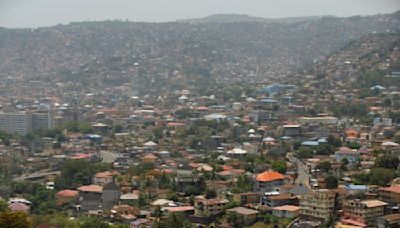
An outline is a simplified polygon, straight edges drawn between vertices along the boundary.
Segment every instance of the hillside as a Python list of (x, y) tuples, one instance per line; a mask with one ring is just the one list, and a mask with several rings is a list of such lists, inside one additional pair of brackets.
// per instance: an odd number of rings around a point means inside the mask
[(392, 14), (363, 17), (352, 17), (346, 18), (324, 17), (314, 20), (288, 24), (247, 22), (227, 23), (206, 23), (196, 24), (172, 22), (168, 23), (139, 23), (115, 21), (74, 23), (45, 28), (31, 29), (0, 29), (0, 77), (8, 77), (14, 80), (43, 80), (55, 82), (65, 82), (89, 85), (96, 89), (109, 85), (121, 85), (127, 82), (140, 89), (178, 88), (192, 86), (208, 87), (217, 83), (231, 83), (236, 81), (250, 83), (258, 83), (263, 80), (273, 81), (285, 76), (290, 76), (293, 72), (338, 50), (351, 41), (375, 32), (382, 33), (399, 31), (400, 12)]
[(400, 67), (400, 33), (386, 33), (384, 34), (373, 34), (367, 35), (357, 40), (353, 41), (334, 53), (328, 56), (325, 60), (318, 63), (313, 66), (310, 73), (318, 79), (317, 83), (324, 84), (329, 88), (337, 88), (348, 89), (355, 88), (368, 90), (372, 86), (378, 85), (385, 86), (400, 86), (400, 80), (390, 77), (391, 71), (397, 71)]
[(272, 23), (295, 23), (307, 21), (314, 20), (318, 19), (319, 17), (312, 16), (308, 17), (299, 17), (281, 18), (273, 19), (269, 18), (255, 17), (247, 15), (241, 14), (214, 14), (216, 15), (212, 15), (205, 17), (201, 18), (197, 18), (187, 19), (178, 20), (178, 22), (191, 23), (224, 23), (245, 22), (249, 22)]

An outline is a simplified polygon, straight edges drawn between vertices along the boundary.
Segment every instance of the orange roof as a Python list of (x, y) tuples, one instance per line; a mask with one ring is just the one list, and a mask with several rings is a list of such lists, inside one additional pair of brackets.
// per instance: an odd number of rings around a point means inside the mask
[(385, 188), (381, 188), (381, 190), (392, 192), (396, 193), (400, 193), (400, 185), (396, 185), (396, 186), (387, 187)]
[(111, 178), (116, 175), (118, 175), (120, 174), (116, 171), (107, 171), (103, 172), (100, 172), (95, 174), (95, 177), (100, 178)]
[(69, 197), (67, 198), (71, 197), (71, 198), (76, 196), (78, 195), (78, 191), (72, 190), (66, 189), (68, 190), (63, 190), (56, 193), (57, 196), (64, 197)]
[(173, 127), (183, 126), (187, 126), (186, 125), (185, 123), (177, 122), (170, 122), (166, 125), (168, 126)]
[(157, 159), (158, 157), (153, 154), (148, 154), (144, 156), (143, 155), (142, 159)]
[(266, 182), (278, 180), (284, 179), (284, 177), (281, 173), (274, 171), (265, 171), (265, 172), (258, 174), (256, 178), (257, 181)]
[(82, 186), (78, 188), (79, 191), (86, 192), (97, 192), (101, 193), (103, 188), (101, 187), (103, 186), (95, 185), (89, 185), (87, 186)]

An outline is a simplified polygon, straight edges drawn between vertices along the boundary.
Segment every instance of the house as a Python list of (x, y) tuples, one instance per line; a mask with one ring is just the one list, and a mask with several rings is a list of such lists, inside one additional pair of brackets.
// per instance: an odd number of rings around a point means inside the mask
[(349, 185), (345, 185), (344, 187), (349, 194), (352, 194), (365, 193), (369, 191), (369, 189), (367, 185), (361, 185), (347, 184)]
[(356, 163), (359, 157), (359, 153), (355, 150), (353, 150), (347, 147), (340, 147), (338, 151), (335, 152), (335, 157), (336, 161), (341, 162), (344, 160), (342, 159), (347, 159), (348, 162), (352, 164), (352, 163)]
[(144, 155), (146, 156), (141, 157), (141, 161), (144, 163), (149, 163), (153, 164), (156, 163), (156, 162), (158, 158), (158, 157), (153, 154), (149, 153), (151, 154)]
[(184, 192), (186, 191), (190, 188), (200, 188), (202, 184), (201, 179), (201, 174), (195, 173), (190, 172), (192, 171), (181, 170), (177, 170), (177, 175), (175, 178), (175, 183), (177, 184), (177, 188), (179, 192)]
[(194, 203), (195, 211), (194, 215), (198, 217), (208, 217), (221, 214), (223, 211), (224, 206), (228, 203), (229, 203), (229, 200), (221, 198), (216, 198), (208, 199), (204, 197), (200, 196), (199, 196), (195, 198)]
[(282, 218), (293, 218), (298, 217), (300, 212), (300, 208), (299, 206), (287, 205), (281, 205), (283, 206), (273, 207), (272, 210), (272, 214), (275, 216)]
[(390, 214), (383, 216), (377, 218), (375, 222), (376, 222), (375, 226), (379, 228), (395, 228), (400, 227), (400, 213), (395, 213), (397, 214)]
[(233, 196), (233, 200), (241, 203), (241, 205), (252, 204), (256, 204), (260, 203), (260, 193), (250, 192), (245, 192), (247, 193), (242, 193), (234, 194)]
[(56, 193), (56, 197), (55, 195), (57, 205), (64, 205), (69, 203), (78, 197), (79, 193), (78, 191), (66, 189), (67, 190), (63, 190)]
[(139, 194), (131, 193), (126, 193), (128, 194), (124, 194), (120, 196), (121, 205), (122, 204), (130, 204), (130, 205), (132, 204), (139, 199)]
[(343, 224), (358, 225), (364, 224), (364, 226), (370, 226), (374, 224), (376, 218), (384, 215), (384, 209), (387, 203), (379, 200), (359, 200), (347, 200), (343, 202), (342, 210), (343, 210), (342, 220)]
[(89, 185), (87, 186), (82, 186), (78, 188), (80, 201), (81, 205), (81, 210), (83, 211), (96, 210), (101, 210), (102, 200), (102, 195), (103, 187), (98, 185)]
[(107, 171), (103, 172), (100, 172), (95, 174), (93, 178), (93, 184), (99, 185), (101, 186), (107, 183), (112, 182), (114, 177), (120, 174), (116, 171)]
[(300, 125), (295, 124), (292, 124), (288, 125), (283, 125), (283, 136), (292, 137), (296, 137), (300, 136), (301, 132), (300, 127)]
[(20, 212), (29, 213), (30, 207), (23, 203), (18, 202), (14, 202), (9, 205), (9, 209), (14, 212)]
[(258, 174), (256, 178), (256, 191), (263, 192), (268, 192), (273, 191), (281, 186), (285, 184), (285, 177), (281, 173), (274, 171), (265, 171), (265, 172)]
[(291, 194), (264, 194), (262, 197), (262, 205), (266, 205), (270, 207), (274, 207), (286, 205), (291, 204), (292, 202), (293, 196), (292, 198)]
[(381, 188), (378, 190), (379, 199), (387, 203), (392, 206), (400, 204), (400, 185), (398, 185), (394, 186)]
[(173, 213), (184, 213), (186, 215), (190, 215), (194, 213), (194, 207), (192, 206), (179, 206), (175, 207), (162, 207), (161, 209), (166, 215), (167, 216)]
[(301, 217), (317, 220), (327, 220), (333, 215), (335, 207), (335, 193), (328, 189), (318, 189), (306, 195), (300, 196), (300, 213)]
[(235, 214), (243, 219), (245, 225), (249, 226), (255, 222), (259, 213), (259, 211), (242, 207), (236, 207), (227, 210), (227, 214)]

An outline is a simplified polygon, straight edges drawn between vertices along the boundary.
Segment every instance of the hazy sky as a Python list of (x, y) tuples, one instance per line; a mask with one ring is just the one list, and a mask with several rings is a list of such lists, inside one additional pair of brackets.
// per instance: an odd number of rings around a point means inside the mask
[(316, 15), (332, 15), (341, 16), (362, 15), (382, 13), (390, 13), (400, 9), (400, 0), (0, 0), (0, 26), (7, 27), (33, 27), (54, 25), (60, 23), (64, 24), (75, 21), (115, 19), (128, 19), (132, 21), (147, 21), (151, 22), (170, 21), (187, 18), (205, 17), (212, 14), (225, 13), (230, 13), (247, 14), (255, 16), (271, 18)]

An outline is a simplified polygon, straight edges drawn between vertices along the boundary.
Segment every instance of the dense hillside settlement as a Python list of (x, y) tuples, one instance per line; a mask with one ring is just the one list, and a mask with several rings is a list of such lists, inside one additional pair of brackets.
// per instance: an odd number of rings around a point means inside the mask
[(34, 29), (0, 29), (0, 227), (73, 227), (218, 227), (225, 228), (250, 227), (254, 228), (269, 227), (400, 227), (400, 12), (362, 17), (315, 17), (284, 20), (266, 20), (237, 15), (164, 23), (137, 23), (125, 21), (85, 22)]

